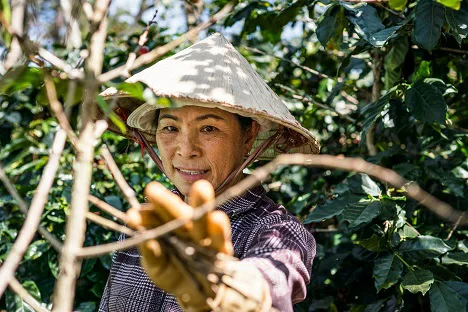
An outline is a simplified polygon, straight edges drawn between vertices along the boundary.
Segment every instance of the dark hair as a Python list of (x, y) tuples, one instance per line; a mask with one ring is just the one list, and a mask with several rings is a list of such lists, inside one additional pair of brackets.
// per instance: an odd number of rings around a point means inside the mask
[(245, 117), (237, 114), (235, 114), (240, 124), (241, 128), (244, 134), (245, 133), (249, 131), (250, 131), (251, 127), (252, 127), (253, 119), (249, 117)]

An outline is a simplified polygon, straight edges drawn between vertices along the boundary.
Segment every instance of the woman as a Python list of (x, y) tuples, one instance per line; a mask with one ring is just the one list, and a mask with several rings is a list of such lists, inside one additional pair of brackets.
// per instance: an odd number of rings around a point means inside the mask
[[(117, 95), (118, 113), (130, 127), (124, 135), (136, 139), (147, 151), (160, 168), (175, 185), (176, 190), (170, 192), (155, 182), (148, 185), (145, 192), (150, 204), (140, 210), (130, 209), (128, 215), (132, 226), (138, 229), (154, 227), (179, 217), (190, 217), (194, 212), (193, 207), (212, 202), (214, 197), (243, 178), (242, 170), (257, 158), (270, 159), (279, 153), (299, 152), (306, 153), (318, 153), (319, 145), (309, 131), (301, 127), (278, 97), (266, 84), (246, 61), (221, 34), (213, 35), (129, 78), (129, 82), (139, 81), (148, 85), (158, 97), (170, 99), (176, 108), (161, 108), (155, 103), (138, 101), (111, 88), (102, 93), (109, 100)], [(173, 239), (182, 238), (199, 247), (220, 252), (217, 256), (202, 256), (199, 263), (191, 261), (200, 255), (187, 250), (194, 257), (185, 257), (192, 265), (185, 264), (174, 250), (175, 246), (164, 239), (148, 241), (140, 246), (140, 253), (135, 249), (116, 253), (99, 311), (181, 311), (182, 307), (186, 310), (201, 311), (216, 309), (223, 311), (268, 311), (273, 308), (282, 311), (293, 311), (292, 305), (305, 298), (315, 251), (315, 241), (295, 217), (267, 197), (263, 188), (258, 186), (218, 207), (205, 217), (177, 231)], [(204, 261), (211, 263), (215, 269), (206, 271), (199, 264)], [(111, 125), (110, 129), (120, 134), (119, 128)], [(151, 144), (156, 144), (159, 155), (151, 148)], [(198, 264), (201, 270), (192, 270)], [(140, 265), (140, 258), (145, 270)]]

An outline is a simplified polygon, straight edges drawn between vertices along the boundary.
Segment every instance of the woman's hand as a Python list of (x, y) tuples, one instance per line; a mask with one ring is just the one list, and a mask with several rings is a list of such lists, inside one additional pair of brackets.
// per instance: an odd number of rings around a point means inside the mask
[[(206, 301), (221, 308), (228, 301), (226, 295), (238, 306), (240, 302), (245, 301), (242, 311), (261, 311), (245, 307), (257, 307), (257, 301), (263, 301), (265, 296), (265, 281), (257, 269), (244, 267), (237, 259), (231, 257), (233, 253), (230, 231), (230, 222), (228, 216), (222, 211), (212, 211), (199, 219), (189, 223), (177, 230), (174, 235), (144, 242), (139, 246), (142, 257), (142, 265), (155, 284), (162, 289), (174, 294), (185, 308), (190, 311), (201, 311), (212, 310)], [(200, 180), (192, 186), (189, 198), (190, 206), (176, 195), (157, 182), (150, 183), (145, 190), (145, 194), (150, 203), (143, 205), (142, 209), (131, 208), (127, 213), (129, 225), (138, 230), (151, 229), (178, 218), (190, 219), (198, 207), (205, 204), (214, 205), (214, 191), (212, 186), (208, 181)], [(241, 284), (253, 285), (259, 294), (252, 303), (250, 296), (251, 291), (247, 289), (242, 289), (243, 294), (233, 290), (224, 283), (223, 279), (235, 286)], [(193, 250), (189, 252), (186, 248), (191, 248), (200, 251), (193, 254)], [(241, 311), (233, 308), (229, 311)], [(268, 284), (266, 289), (268, 293)]]

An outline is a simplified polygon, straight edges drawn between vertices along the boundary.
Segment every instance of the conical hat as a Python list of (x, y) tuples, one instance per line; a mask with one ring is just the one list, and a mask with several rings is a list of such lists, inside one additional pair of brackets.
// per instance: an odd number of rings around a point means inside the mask
[[(248, 62), (232, 45), (226, 38), (219, 33), (215, 33), (209, 37), (176, 54), (161, 61), (129, 78), (126, 82), (141, 82), (145, 84), (159, 97), (169, 98), (178, 105), (191, 105), (218, 108), (247, 117), (251, 117), (260, 123), (261, 129), (253, 148), (276, 132), (280, 126), (285, 128), (293, 139), (294, 147), (285, 152), (314, 154), (319, 152), (320, 146), (310, 131), (302, 127), (298, 121), (292, 116), (287, 107), (282, 101), (257, 73)], [(107, 99), (118, 97), (117, 102), (118, 106), (128, 112), (127, 125), (140, 130), (150, 143), (155, 143), (156, 122), (156, 110), (161, 107), (131, 98), (128, 94), (122, 93), (112, 87), (100, 94)], [(281, 153), (280, 149), (273, 146), (264, 152), (260, 158), (270, 159)], [(112, 131), (122, 134), (116, 126), (110, 125)], [(127, 131), (126, 135), (130, 137), (133, 133)]]

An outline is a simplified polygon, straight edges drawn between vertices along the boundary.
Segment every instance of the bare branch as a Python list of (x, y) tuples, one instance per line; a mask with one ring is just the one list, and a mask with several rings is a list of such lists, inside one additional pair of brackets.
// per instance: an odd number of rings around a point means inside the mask
[(104, 211), (122, 221), (127, 224), (127, 219), (126, 214), (114, 207), (96, 197), (92, 195), (88, 195), (88, 200), (94, 205), (100, 209)]
[(127, 199), (131, 206), (135, 208), (139, 208), (140, 204), (136, 197), (135, 191), (130, 187), (119, 169), (112, 156), (110, 152), (106, 146), (101, 147), (101, 154), (105, 160), (106, 164), (115, 180), (124, 195)]
[(13, 246), (0, 270), (0, 297), (4, 291), (9, 281), (14, 275), (16, 269), (34, 236), (40, 222), (44, 206), (48, 199), (48, 195), (55, 178), (56, 172), (60, 162), (60, 157), (64, 148), (66, 140), (66, 135), (64, 131), (60, 129), (55, 136), (50, 156), (47, 164), (45, 167), (35, 194), (26, 218)]
[(102, 74), (98, 78), (99, 83), (104, 83), (122, 75), (126, 70), (131, 71), (139, 67), (153, 62), (157, 59), (175, 48), (184, 42), (193, 38), (199, 34), (203, 30), (216, 23), (221, 19), (228, 15), (232, 10), (236, 1), (227, 4), (207, 21), (193, 28), (174, 40), (149, 52), (138, 57), (128, 69), (126, 64)]
[(340, 113), (333, 108), (324, 104), (320, 103), (312, 98), (308, 97), (306, 97), (296, 94), (294, 90), (291, 88), (278, 83), (274, 84), (284, 90), (288, 91), (291, 95), (293, 98), (297, 99), (306, 104), (311, 105), (309, 104), (315, 105), (323, 109), (336, 113), (339, 117), (347, 120), (353, 123), (357, 123), (355, 119), (346, 115)]
[(52, 78), (49, 74), (45, 73), (44, 76), (45, 87), (50, 106), (62, 129), (66, 131), (67, 135), (74, 146), (78, 145), (78, 139), (71, 126), (63, 110), (62, 105), (58, 100), (54, 82), (53, 82)]
[(453, 234), (456, 229), (457, 229), (460, 224), (460, 223), (465, 216), (466, 212), (463, 212), (460, 216), (455, 223), (453, 227), (449, 233), (446, 239), (444, 240), (449, 240)]
[(113, 230), (127, 235), (132, 236), (134, 235), (134, 231), (125, 226), (116, 223), (110, 220), (91, 212), (87, 212), (86, 217), (91, 221), (102, 226), (107, 229)]
[[(318, 71), (306, 66), (304, 66), (293, 61), (279, 56), (269, 54), (261, 50), (254, 48), (246, 46), (241, 47), (256, 53), (264, 55), (273, 57), (289, 63), (295, 66), (313, 74), (321, 78), (325, 78), (333, 80), (336, 78), (331, 77), (326, 74), (319, 72)], [(338, 82), (342, 82), (344, 78), (338, 77), (336, 79)]]
[(77, 254), (83, 244), (86, 230), (86, 217), (88, 210), (88, 198), (91, 181), (92, 169), (92, 163), (94, 156), (94, 136), (95, 128), (92, 116), (95, 108), (93, 104), (97, 95), (98, 85), (96, 78), (102, 71), (104, 47), (107, 31), (107, 21), (106, 14), (111, 0), (97, 0), (94, 7), (93, 18), (91, 25), (91, 37), (89, 47), (90, 54), (85, 63), (85, 79), (83, 103), (81, 109), (81, 128), (77, 151), (77, 158), (74, 167), (75, 176), (72, 190), (71, 213), (67, 220), (66, 231), (66, 238), (60, 260), (60, 272), (58, 280), (55, 286), (54, 297), (54, 311), (71, 311), (73, 307), (76, 281), (79, 275), (81, 261), (77, 258)]
[[(3, 168), (3, 166), (0, 162), (0, 178), (5, 186), (7, 190), (12, 196), (17, 203), (20, 210), (24, 215), (28, 215), (28, 206), (26, 202), (22, 199), (13, 185), (7, 177)], [(57, 252), (61, 252), (62, 245), (60, 241), (56, 238), (42, 226), (40, 224), (38, 227), (38, 231), (52, 246)]]
[[(287, 165), (302, 165), (310, 167), (314, 167), (329, 168), (348, 171), (365, 173), (391, 185), (399, 189), (405, 190), (409, 196), (416, 200), (438, 216), (447, 220), (455, 221), (461, 216), (460, 224), (468, 224), (468, 219), (461, 213), (450, 206), (424, 191), (414, 182), (409, 182), (392, 170), (368, 162), (359, 158), (348, 158), (340, 156), (320, 155), (288, 154), (279, 156), (266, 165), (255, 170), (247, 177), (218, 196), (216, 198), (214, 207), (217, 207), (236, 196), (241, 196), (247, 190), (262, 182), (266, 181), (272, 172), (280, 166)], [(200, 218), (212, 209), (213, 205), (209, 203), (199, 207), (195, 212), (192, 218), (184, 219), (176, 219), (161, 226), (136, 235), (122, 242), (105, 244), (97, 246), (82, 248), (78, 255), (83, 258), (90, 258), (97, 257), (118, 250), (125, 250), (133, 247), (144, 241), (160, 237), (167, 234), (189, 222)]]
[[(11, 27), (12, 31), (18, 34), (22, 35), (24, 26), (24, 17), (26, 9), (26, 0), (11, 0), (11, 5), (12, 11), (11, 20), (12, 22)], [(10, 50), (7, 56), (4, 66), (5, 71), (6, 71), (15, 65), (17, 61), (22, 57), (22, 51), (20, 43), (17, 38), (13, 37), (10, 48)]]
[(35, 298), (31, 296), (27, 290), (21, 285), (17, 279), (13, 277), (13, 278), (10, 279), (9, 284), (9, 288), (14, 292), (21, 297), (21, 299), (30, 305), (35, 311), (40, 312), (49, 312), (51, 311), (40, 305), (40, 304)]

